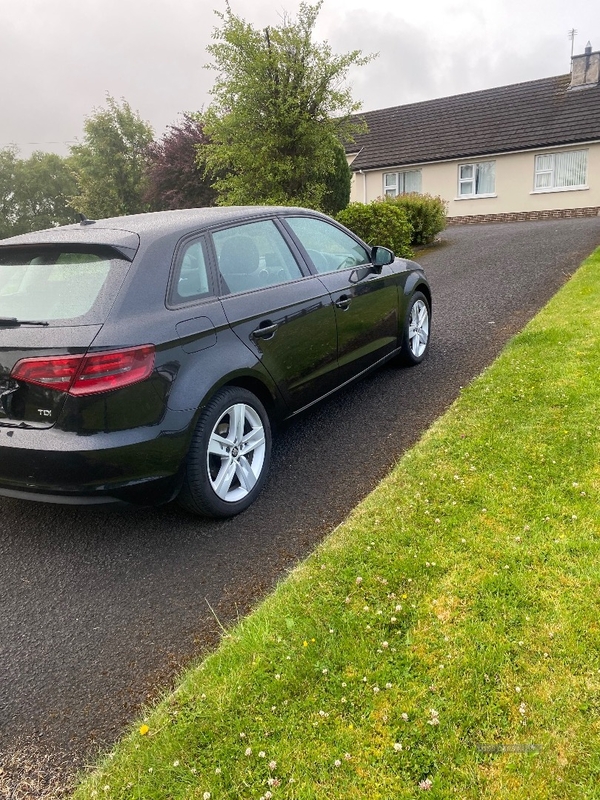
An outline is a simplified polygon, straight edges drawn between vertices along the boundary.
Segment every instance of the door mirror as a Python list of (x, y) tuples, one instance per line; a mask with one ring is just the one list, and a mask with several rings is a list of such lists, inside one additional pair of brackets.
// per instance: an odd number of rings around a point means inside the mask
[(376, 271), (381, 272), (381, 268), (385, 265), (389, 265), (395, 260), (395, 256), (393, 252), (387, 248), (380, 246), (374, 246), (371, 251), (371, 262)]

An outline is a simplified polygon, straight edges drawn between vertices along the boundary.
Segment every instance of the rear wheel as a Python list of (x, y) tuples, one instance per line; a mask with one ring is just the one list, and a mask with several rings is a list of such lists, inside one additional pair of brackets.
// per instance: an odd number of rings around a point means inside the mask
[(429, 345), (430, 323), (430, 306), (426, 297), (421, 291), (416, 291), (411, 297), (408, 304), (405, 320), (405, 324), (402, 348), (400, 356), (402, 362), (406, 365), (411, 366), (420, 363), (425, 357)]
[(271, 430), (268, 416), (261, 402), (249, 391), (236, 387), (224, 387), (214, 396), (203, 411), (198, 421), (188, 453), (185, 479), (178, 500), (187, 510), (200, 515), (225, 518), (236, 515), (250, 506), (263, 488), (268, 472), (271, 450)]

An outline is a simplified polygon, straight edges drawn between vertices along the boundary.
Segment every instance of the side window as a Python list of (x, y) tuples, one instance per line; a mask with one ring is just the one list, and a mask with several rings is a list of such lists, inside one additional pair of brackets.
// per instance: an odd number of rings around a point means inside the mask
[(205, 247), (203, 240), (196, 240), (186, 245), (180, 254), (176, 273), (171, 292), (170, 301), (175, 304), (182, 303), (210, 294)]
[(306, 217), (286, 217), (286, 221), (306, 250), (312, 261), (317, 272), (324, 273), (371, 263), (370, 253), (360, 244), (340, 229), (324, 221)]
[(300, 269), (284, 239), (272, 220), (259, 221), (217, 231), (212, 234), (224, 291), (228, 293), (242, 292), (296, 280), (303, 277)]
[(473, 197), (489, 195), (495, 193), (495, 161), (459, 165), (459, 197)]
[(404, 194), (417, 193), (421, 193), (422, 179), (421, 170), (407, 170), (407, 171), (396, 173), (385, 173), (383, 176), (383, 183), (384, 195), (392, 197)]
[(558, 189), (583, 188), (586, 184), (587, 172), (588, 150), (571, 151), (556, 153), (547, 153), (536, 155), (535, 160), (535, 172), (534, 191), (538, 192)]

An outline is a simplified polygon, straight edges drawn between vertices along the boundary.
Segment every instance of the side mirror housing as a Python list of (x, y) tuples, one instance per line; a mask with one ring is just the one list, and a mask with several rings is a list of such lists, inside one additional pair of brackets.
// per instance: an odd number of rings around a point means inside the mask
[(380, 246), (374, 246), (371, 251), (371, 262), (376, 272), (381, 272), (383, 266), (391, 264), (395, 259), (395, 255), (390, 249)]

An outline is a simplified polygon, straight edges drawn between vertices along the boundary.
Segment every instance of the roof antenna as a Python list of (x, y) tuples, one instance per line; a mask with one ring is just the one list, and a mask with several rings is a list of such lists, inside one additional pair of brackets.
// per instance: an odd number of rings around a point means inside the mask
[(574, 44), (575, 36), (576, 36), (578, 32), (577, 30), (573, 28), (568, 31), (568, 37), (571, 41), (571, 59), (572, 61), (574, 50)]

